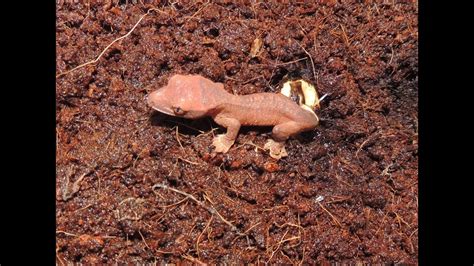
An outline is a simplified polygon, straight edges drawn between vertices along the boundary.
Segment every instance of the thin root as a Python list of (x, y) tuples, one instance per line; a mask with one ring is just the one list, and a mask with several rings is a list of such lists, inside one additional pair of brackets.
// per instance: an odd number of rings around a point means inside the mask
[(245, 231), (240, 235), (234, 238), (234, 241), (233, 239), (232, 244), (238, 239), (241, 237), (246, 236), (248, 233), (249, 232), (254, 228), (262, 222), (257, 222), (257, 223), (251, 226)]
[(214, 217), (215, 216), (211, 216), (211, 217), (205, 227), (202, 231), (198, 237), (196, 241), (196, 253), (197, 253), (199, 258), (200, 258), (199, 251), (199, 243), (201, 238), (204, 233), (208, 228)]
[(209, 5), (210, 2), (209, 1), (204, 4), (202, 6), (199, 10), (195, 12), (192, 16), (186, 18), (188, 19), (185, 20), (189, 20), (193, 18), (200, 12), (208, 5)]
[(150, 250), (152, 250), (149, 246), (145, 240), (145, 239), (140, 230), (138, 230), (138, 232), (140, 235), (142, 239), (142, 240), (147, 248)]
[(341, 223), (338, 220), (334, 215), (330, 212), (319, 202), (318, 201), (319, 206), (330, 215), (330, 216), (336, 224), (340, 227), (342, 227)]
[(77, 179), (73, 184), (71, 189), (69, 191), (69, 177), (67, 177), (66, 184), (65, 184), (62, 196), (63, 201), (66, 201), (73, 197), (80, 189), (80, 185), (85, 176), (86, 176), (92, 173), (93, 171), (91, 170), (87, 172), (86, 172)]
[(216, 214), (222, 221), (232, 228), (233, 231), (239, 232), (238, 228), (236, 227), (222, 216), (213, 206), (210, 207), (206, 205), (202, 202), (197, 199), (192, 195), (182, 191), (173, 188), (162, 184), (155, 184), (152, 188), (154, 191), (156, 187), (165, 189), (178, 193), (187, 197), (195, 202), (200, 206), (207, 210), (208, 212), (212, 214)]
[(129, 32), (113, 41), (108, 45), (105, 48), (96, 58), (92, 60), (75, 67), (74, 68), (58, 74), (57, 73), (56, 78), (58, 78), (69, 73), (73, 71), (81, 68), (90, 64), (93, 64), (99, 61), (99, 60), (103, 55), (112, 45), (121, 40), (129, 36), (135, 29), (142, 20), (153, 11), (163, 12), (163, 11), (153, 8), (151, 9), (150, 9), (143, 15), (142, 16), (132, 28)]
[(183, 146), (182, 146), (179, 136), (179, 131), (178, 133), (179, 129), (179, 128), (180, 127), (176, 126), (176, 138), (178, 142), (178, 143), (180, 146), (183, 152), (185, 151)]
[(190, 255), (187, 254), (185, 255), (180, 256), (185, 259), (191, 261), (189, 262), (195, 263), (199, 265), (207, 265), (207, 264), (203, 262), (198, 259), (193, 257)]
[(178, 159), (193, 165), (201, 165), (203, 164), (199, 163), (191, 161), (188, 160), (180, 157), (177, 157)]
[(167, 205), (162, 206), (158, 206), (158, 208), (166, 208), (164, 209), (176, 206), (182, 203), (187, 200), (189, 199), (186, 197), (181, 200), (175, 203), (174, 203)]
[(262, 147), (255, 144), (251, 141), (247, 141), (249, 142), (246, 142), (240, 145), (235, 147), (236, 148), (232, 148), (236, 150), (246, 145), (248, 145), (252, 146), (256, 148), (256, 150), (260, 149), (260, 150), (264, 151), (266, 150)]
[(56, 234), (61, 233), (65, 235), (70, 236), (76, 237), (79, 235), (71, 233), (70, 233), (63, 231), (56, 231)]
[(379, 133), (380, 135), (380, 132), (376, 132), (376, 133), (370, 136), (361, 144), (356, 152), (355, 156), (358, 157), (358, 153), (361, 151), (365, 144), (366, 145), (371, 139), (372, 141), (372, 138), (378, 135)]
[(314, 81), (316, 81), (316, 73), (315, 69), (314, 62), (311, 55), (310, 54), (301, 44), (297, 42), (297, 43), (309, 57), (311, 62), (313, 73)]
[(308, 57), (305, 57), (295, 60), (287, 62), (279, 63), (271, 65), (274, 67), (282, 66), (295, 63), (301, 61), (308, 59), (306, 58)]

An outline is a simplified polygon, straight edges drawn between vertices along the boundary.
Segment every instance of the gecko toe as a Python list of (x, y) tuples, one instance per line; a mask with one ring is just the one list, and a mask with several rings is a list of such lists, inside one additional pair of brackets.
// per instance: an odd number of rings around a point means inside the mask
[(225, 134), (220, 134), (222, 135), (218, 135), (213, 139), (213, 143), (212, 143), (215, 148), (215, 152), (220, 153), (226, 153), (234, 143), (234, 141), (229, 141), (226, 137), (225, 139)]
[(275, 142), (274, 140), (270, 139), (269, 139), (264, 146), (264, 149), (268, 150), (271, 152), (269, 153), (271, 157), (278, 160), (282, 158), (283, 157), (287, 157), (288, 155), (284, 145), (284, 142)]

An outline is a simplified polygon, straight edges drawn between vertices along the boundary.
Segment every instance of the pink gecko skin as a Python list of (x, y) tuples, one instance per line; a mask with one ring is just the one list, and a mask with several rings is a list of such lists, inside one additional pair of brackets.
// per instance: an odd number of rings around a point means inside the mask
[(272, 132), (272, 138), (267, 141), (264, 148), (270, 150), (270, 156), (276, 159), (287, 156), (284, 144), (289, 137), (304, 131), (312, 130), (318, 125), (319, 119), (315, 114), (302, 108), (288, 97), (278, 93), (258, 93), (246, 95), (233, 95), (226, 91), (222, 83), (216, 83), (199, 75), (181, 75), (177, 74), (170, 78), (167, 85), (154, 91), (148, 95), (147, 100), (148, 105), (158, 111), (173, 116), (195, 119), (207, 116), (212, 117), (215, 122), (228, 130), (225, 134), (218, 135), (214, 138), (213, 143), (216, 152), (226, 153), (234, 143), (241, 125), (254, 126), (274, 126)]

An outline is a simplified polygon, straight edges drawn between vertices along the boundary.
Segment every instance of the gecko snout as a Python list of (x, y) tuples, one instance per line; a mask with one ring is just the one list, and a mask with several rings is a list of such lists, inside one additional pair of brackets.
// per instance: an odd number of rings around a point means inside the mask
[(159, 89), (155, 91), (154, 91), (148, 95), (147, 95), (146, 99), (148, 106), (152, 107), (153, 109), (166, 114), (173, 115), (174, 115), (173, 111), (172, 111), (170, 102), (163, 93), (163, 89)]
[(163, 104), (159, 102), (162, 97), (160, 97), (160, 90), (155, 90), (146, 96), (146, 100), (147, 104), (151, 107), (155, 107), (161, 105)]

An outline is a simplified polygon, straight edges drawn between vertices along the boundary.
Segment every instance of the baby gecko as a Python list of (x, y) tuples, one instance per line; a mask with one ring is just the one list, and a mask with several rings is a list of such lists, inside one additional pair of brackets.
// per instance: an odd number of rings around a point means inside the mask
[(301, 132), (314, 129), (318, 125), (319, 120), (315, 113), (301, 107), (289, 98), (279, 93), (258, 93), (246, 95), (234, 95), (226, 91), (223, 84), (214, 82), (200, 75), (183, 75), (177, 74), (170, 78), (167, 85), (154, 91), (147, 96), (147, 103), (155, 110), (169, 115), (191, 119), (197, 119), (207, 116), (212, 117), (217, 124), (227, 129), (227, 133), (218, 135), (213, 140), (213, 145), (217, 153), (226, 153), (234, 143), (241, 126), (274, 126), (272, 132), (272, 139), (268, 139), (264, 146), (264, 150), (269, 150), (272, 158), (279, 159), (288, 155), (284, 145), (288, 138)]

